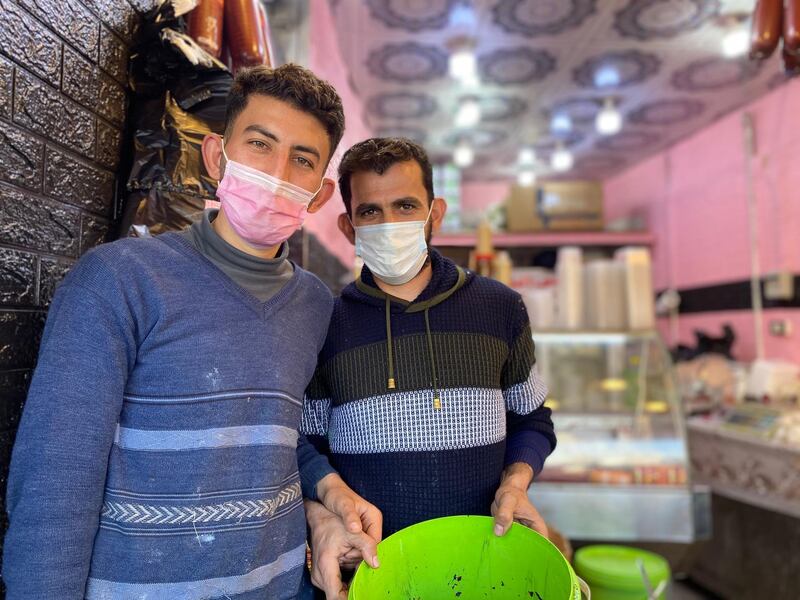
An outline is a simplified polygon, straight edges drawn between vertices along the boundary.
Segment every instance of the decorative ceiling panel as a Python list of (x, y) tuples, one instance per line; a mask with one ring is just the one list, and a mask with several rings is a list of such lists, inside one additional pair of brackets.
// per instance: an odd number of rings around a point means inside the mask
[[(606, 178), (665, 148), (784, 82), (777, 56), (762, 64), (721, 57), (721, 40), (727, 30), (720, 16), (735, 12), (751, 13), (754, 0), (448, 0), (330, 0), (344, 57), (355, 90), (364, 101), (366, 119), (379, 135), (404, 135), (423, 143), (435, 159), (446, 160), (459, 140), (475, 145), (476, 163), (463, 173), (468, 180), (514, 178), (514, 161), (520, 146), (535, 148), (543, 175), (549, 177), (548, 156), (562, 144), (572, 149), (576, 162), (568, 177)], [(461, 85), (448, 76), (448, 58), (455, 43), (466, 35), (474, 39), (480, 83), (476, 86)], [(614, 99), (625, 118), (621, 133), (604, 138), (594, 130), (594, 119), (608, 97)], [(458, 129), (453, 120), (460, 102), (467, 97), (479, 100), (482, 120), (474, 129)], [(550, 131), (554, 117), (571, 130)], [(472, 7), (465, 18), (464, 5)]]

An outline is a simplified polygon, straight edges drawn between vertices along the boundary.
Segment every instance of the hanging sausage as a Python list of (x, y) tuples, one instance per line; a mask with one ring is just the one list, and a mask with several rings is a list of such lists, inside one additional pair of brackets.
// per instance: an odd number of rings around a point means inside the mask
[(258, 0), (226, 0), (224, 23), (226, 40), (230, 51), (234, 72), (244, 66), (262, 65), (268, 62), (268, 58), (265, 43), (265, 37), (262, 31), (258, 5)]
[(784, 54), (790, 54), (796, 56), (800, 56), (800, 0), (785, 0), (784, 6), (783, 29), (783, 41)]
[(800, 56), (791, 54), (784, 50), (782, 54), (784, 73), (790, 77), (800, 75)]
[(200, 0), (197, 6), (188, 14), (188, 33), (204, 50), (216, 58), (220, 57), (222, 49), (224, 4), (224, 0)]
[(750, 49), (750, 58), (762, 60), (768, 58), (775, 51), (782, 34), (783, 0), (758, 0), (753, 14), (752, 21)]

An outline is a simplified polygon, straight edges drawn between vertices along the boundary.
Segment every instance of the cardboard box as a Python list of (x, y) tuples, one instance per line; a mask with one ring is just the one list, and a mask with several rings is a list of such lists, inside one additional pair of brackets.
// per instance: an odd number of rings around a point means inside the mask
[(562, 231), (595, 231), (604, 229), (603, 210), (603, 195), (601, 183), (586, 181), (560, 182), (547, 182), (535, 187), (512, 186), (509, 196), (506, 201), (506, 229), (511, 232)]

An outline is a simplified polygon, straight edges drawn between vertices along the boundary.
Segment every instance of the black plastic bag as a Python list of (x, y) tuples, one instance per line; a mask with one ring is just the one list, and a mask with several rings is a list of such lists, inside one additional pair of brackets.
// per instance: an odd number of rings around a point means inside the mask
[(130, 69), (131, 87), (134, 92), (129, 113), (133, 140), (133, 154), (120, 226), (121, 235), (148, 236), (171, 230), (180, 230), (199, 219), (206, 201), (215, 199), (216, 182), (208, 176), (202, 160), (201, 145), (203, 138), (210, 132), (221, 134), (224, 126), (225, 103), (232, 81), (231, 73), (224, 64), (204, 51), (184, 32), (185, 26), (182, 18), (175, 16), (171, 3), (164, 3), (144, 16), (138, 41), (132, 49)]

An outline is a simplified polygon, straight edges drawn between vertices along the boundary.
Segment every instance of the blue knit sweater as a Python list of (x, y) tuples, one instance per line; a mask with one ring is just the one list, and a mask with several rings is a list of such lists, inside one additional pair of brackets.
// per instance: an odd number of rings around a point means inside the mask
[(549, 408), (542, 406), (548, 391), (535, 370), (534, 346), (527, 314), (520, 295), (495, 281), (458, 270), (454, 263), (431, 250), (432, 281), (412, 304), (386, 295), (378, 289), (366, 266), (359, 281), (346, 287), (335, 303), (328, 335), (314, 376), (307, 392), (301, 429), (354, 490), (380, 508), (384, 518), (384, 536), (425, 519), (458, 514), (488, 514), (505, 465), (525, 461), (538, 474), (556, 442)]
[(82, 258), (60, 286), (49, 313), (36, 369), (14, 449), (8, 488), (9, 529), (5, 544), (3, 572), (9, 599), (153, 599), (294, 598), (298, 594), (305, 557), (305, 525), (300, 479), (308, 493), (329, 467), (310, 445), (297, 447), (304, 389), (314, 370), (332, 307), (330, 292), (316, 277), (296, 267), (291, 280), (264, 304), (239, 287), (175, 233), (153, 239), (123, 240), (99, 247)]

